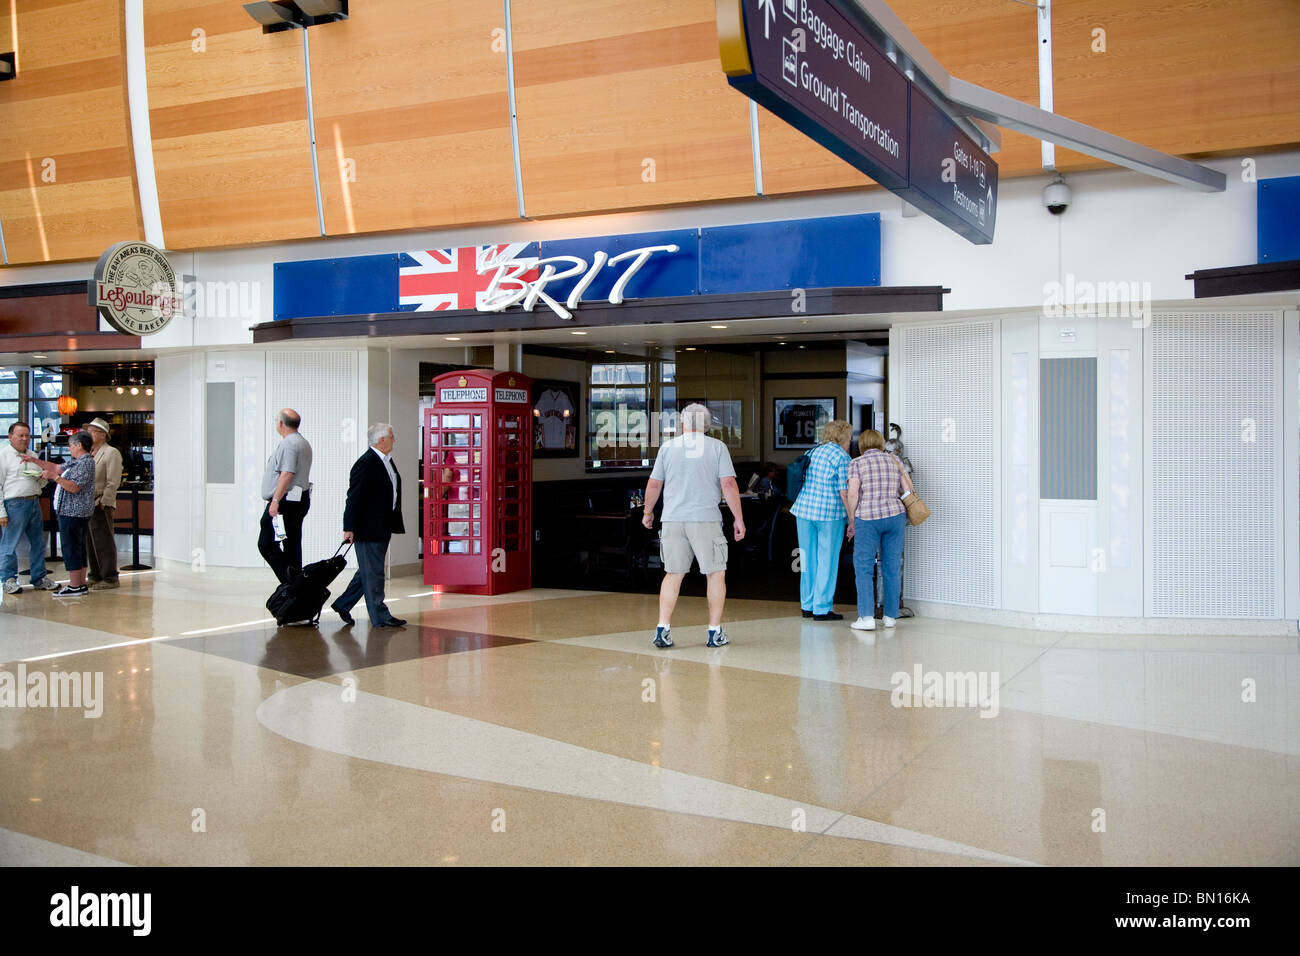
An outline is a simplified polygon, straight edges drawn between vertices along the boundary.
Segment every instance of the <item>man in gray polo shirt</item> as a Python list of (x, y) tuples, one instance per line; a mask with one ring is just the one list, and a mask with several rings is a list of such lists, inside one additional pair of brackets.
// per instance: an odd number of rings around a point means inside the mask
[(692, 404), (681, 412), (682, 434), (662, 444), (645, 492), (643, 523), (647, 529), (653, 528), (653, 511), (662, 490), (664, 498), (661, 534), (661, 552), (665, 573), (659, 600), (659, 620), (653, 642), (656, 647), (671, 648), (670, 621), (685, 574), (689, 571), (693, 557), (707, 578), (709, 621), (707, 645), (714, 648), (730, 643), (721, 626), (726, 589), (725, 580), (728, 546), (722, 527), (719, 500), (723, 496), (734, 518), (734, 540), (743, 539), (745, 530), (734, 468), (726, 444), (705, 434), (713, 419), (704, 405)]
[[(262, 517), (258, 549), (281, 583), (286, 583), (302, 569), (302, 525), (310, 506), (310, 470), (312, 462), (312, 447), (299, 433), (301, 418), (294, 410), (287, 408), (280, 410), (275, 428), (282, 439), (269, 458), (261, 487), (261, 494), (267, 505)], [(273, 519), (278, 515), (283, 517), (285, 537), (282, 543), (276, 540)]]

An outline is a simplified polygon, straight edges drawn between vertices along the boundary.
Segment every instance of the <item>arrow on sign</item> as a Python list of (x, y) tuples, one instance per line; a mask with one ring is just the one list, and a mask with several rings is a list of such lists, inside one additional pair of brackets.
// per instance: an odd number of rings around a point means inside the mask
[(770, 22), (774, 20), (776, 15), (774, 5), (775, 0), (759, 0), (759, 11), (763, 13), (764, 25), (764, 35), (765, 39), (769, 39), (769, 30)]

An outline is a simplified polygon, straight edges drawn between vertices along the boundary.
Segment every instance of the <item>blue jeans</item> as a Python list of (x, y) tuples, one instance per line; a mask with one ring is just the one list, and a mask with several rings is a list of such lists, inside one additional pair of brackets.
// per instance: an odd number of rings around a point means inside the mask
[(898, 619), (901, 599), (901, 564), (906, 524), (905, 512), (888, 518), (871, 520), (855, 518), (855, 526), (853, 560), (856, 580), (858, 617), (874, 617), (873, 568), (878, 551), (881, 555), (882, 595), (884, 616)]
[(0, 538), (0, 583), (17, 577), (17, 548), (20, 540), (25, 536), (29, 544), (32, 585), (46, 576), (45, 556), (46, 546), (43, 537), (43, 519), (39, 500), (17, 498), (5, 500), (4, 505), (8, 521)]
[(381, 542), (371, 541), (355, 541), (354, 546), (359, 567), (345, 590), (334, 603), (334, 608), (349, 611), (364, 596), (371, 625), (376, 626), (394, 617), (384, 604), (385, 594), (384, 563), (389, 541), (385, 540)]
[(824, 614), (832, 611), (837, 580), (840, 550), (844, 535), (845, 520), (815, 521), (797, 517), (798, 542), (802, 553), (802, 570), (800, 580), (801, 608), (817, 614)]

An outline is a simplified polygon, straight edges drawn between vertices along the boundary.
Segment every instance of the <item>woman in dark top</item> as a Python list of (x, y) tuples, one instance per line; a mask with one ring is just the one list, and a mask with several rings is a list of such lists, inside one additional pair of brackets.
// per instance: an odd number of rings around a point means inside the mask
[(51, 593), (54, 598), (88, 595), (86, 561), (86, 535), (89, 519), (94, 510), (95, 486), (95, 463), (92, 455), (93, 441), (88, 432), (81, 431), (71, 437), (69, 444), (72, 461), (63, 466), (31, 458), (46, 470), (46, 477), (54, 479), (58, 486), (55, 504), (57, 514), (65, 567), (69, 571), (70, 582)]

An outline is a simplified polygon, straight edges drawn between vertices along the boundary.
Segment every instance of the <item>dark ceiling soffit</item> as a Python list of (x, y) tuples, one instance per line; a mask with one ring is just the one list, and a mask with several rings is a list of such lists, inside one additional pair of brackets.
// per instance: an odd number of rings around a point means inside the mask
[(1300, 289), (1300, 259), (1217, 269), (1198, 270), (1184, 277), (1194, 282), (1194, 298), (1203, 298), (1295, 290)]
[(872, 287), (805, 290), (802, 311), (793, 310), (797, 300), (790, 291), (627, 300), (619, 305), (590, 303), (579, 306), (572, 320), (563, 320), (543, 305), (530, 313), (515, 308), (499, 313), (459, 310), (297, 318), (262, 323), (253, 327), (255, 344), (293, 339), (354, 337), (382, 337), (435, 334), (589, 328), (789, 317), (800, 318), (840, 315), (942, 311), (944, 294), (952, 291), (941, 286), (916, 287)]
[(64, 295), (76, 295), (84, 301), (87, 291), (88, 279), (67, 281), (7, 286), (0, 286), (0, 299)]

